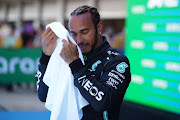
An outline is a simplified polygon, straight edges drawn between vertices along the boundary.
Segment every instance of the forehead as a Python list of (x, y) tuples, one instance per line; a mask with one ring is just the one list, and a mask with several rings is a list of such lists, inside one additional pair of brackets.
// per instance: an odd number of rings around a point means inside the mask
[(71, 16), (69, 20), (69, 29), (74, 31), (78, 31), (82, 29), (92, 27), (93, 25), (93, 24), (90, 13), (86, 13), (84, 14)]

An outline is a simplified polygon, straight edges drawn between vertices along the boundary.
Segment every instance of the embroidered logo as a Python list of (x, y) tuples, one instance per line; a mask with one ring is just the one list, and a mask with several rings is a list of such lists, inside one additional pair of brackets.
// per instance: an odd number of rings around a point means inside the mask
[(119, 73), (124, 73), (125, 72), (125, 68), (127, 68), (129, 66), (124, 62), (121, 63), (116, 66), (117, 71), (121, 72)]
[(103, 92), (99, 90), (98, 89), (96, 86), (94, 86), (92, 82), (86, 78), (86, 75), (83, 76), (79, 78), (78, 77), (78, 81), (81, 85), (82, 86), (83, 86), (85, 90), (89, 92), (90, 95), (96, 98), (96, 100), (101, 101), (103, 96), (104, 96), (104, 92)]
[(85, 61), (87, 60), (87, 56), (85, 55), (83, 55), (84, 62)]
[(95, 68), (102, 62), (99, 60), (97, 61), (92, 65), (91, 70), (95, 70)]
[(108, 80), (107, 82), (106, 80), (106, 84), (108, 84), (110, 86), (116, 88), (114, 89), (119, 89), (117, 87), (119, 84), (119, 82), (113, 78), (111, 76)]
[(37, 83), (36, 81), (37, 90), (37, 92), (39, 88), (40, 78), (42, 74), (39, 70), (38, 70), (35, 76), (36, 78), (37, 76)]
[(111, 55), (116, 55), (116, 56), (120, 54), (118, 52), (108, 51), (106, 52), (110, 55), (113, 54)]

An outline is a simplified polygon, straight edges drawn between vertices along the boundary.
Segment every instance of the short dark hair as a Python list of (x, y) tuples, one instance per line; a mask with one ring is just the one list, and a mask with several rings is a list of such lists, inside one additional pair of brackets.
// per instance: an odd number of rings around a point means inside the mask
[(82, 5), (84, 6), (81, 6), (75, 9), (71, 14), (71, 16), (85, 14), (86, 13), (90, 13), (91, 14), (91, 18), (93, 23), (96, 29), (97, 24), (101, 21), (100, 19), (100, 15), (98, 11), (97, 12), (97, 8), (90, 6), (86, 5)]

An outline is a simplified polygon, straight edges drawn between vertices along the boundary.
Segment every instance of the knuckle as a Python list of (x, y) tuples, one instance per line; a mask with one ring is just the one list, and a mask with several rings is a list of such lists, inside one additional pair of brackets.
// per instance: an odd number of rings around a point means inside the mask
[(47, 35), (43, 35), (43, 38), (46, 39), (47, 39)]

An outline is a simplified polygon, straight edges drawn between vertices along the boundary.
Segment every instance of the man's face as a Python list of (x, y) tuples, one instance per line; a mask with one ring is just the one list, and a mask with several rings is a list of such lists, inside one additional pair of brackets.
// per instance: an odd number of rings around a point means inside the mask
[(83, 54), (86, 54), (90, 52), (95, 48), (96, 48), (98, 40), (97, 35), (96, 28), (95, 30), (94, 25), (92, 21), (91, 16), (89, 13), (84, 13), (86, 14), (71, 16), (71, 18), (69, 20), (69, 30), (71, 35), (80, 48)]

